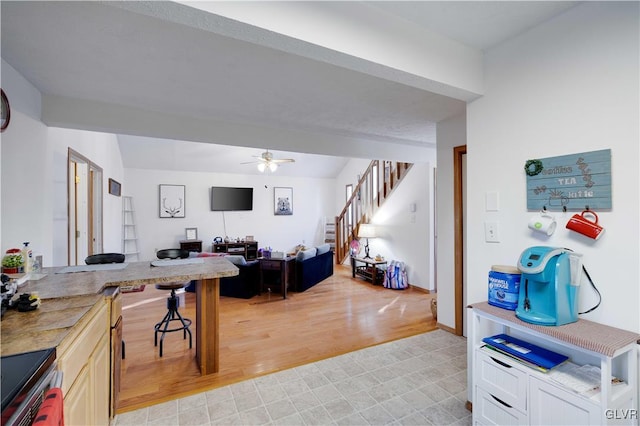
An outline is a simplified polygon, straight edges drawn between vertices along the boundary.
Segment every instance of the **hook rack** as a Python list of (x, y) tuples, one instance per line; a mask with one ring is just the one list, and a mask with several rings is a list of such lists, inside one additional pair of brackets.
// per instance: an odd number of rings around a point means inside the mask
[(585, 208), (586, 211), (589, 211), (589, 205), (586, 205)]

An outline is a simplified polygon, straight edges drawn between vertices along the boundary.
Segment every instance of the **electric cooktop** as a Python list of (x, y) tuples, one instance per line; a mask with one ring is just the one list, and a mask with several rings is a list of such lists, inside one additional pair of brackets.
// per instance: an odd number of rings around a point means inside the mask
[(5, 409), (11, 405), (15, 401), (19, 406), (19, 402), (24, 396), (38, 381), (56, 359), (56, 353), (55, 348), (48, 349), (0, 357), (1, 388), (3, 417), (5, 417)]

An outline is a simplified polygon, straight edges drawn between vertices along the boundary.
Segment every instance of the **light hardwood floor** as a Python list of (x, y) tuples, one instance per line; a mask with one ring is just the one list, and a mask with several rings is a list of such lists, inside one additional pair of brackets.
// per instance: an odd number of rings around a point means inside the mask
[[(350, 267), (336, 266), (333, 276), (302, 293), (290, 292), (284, 301), (278, 293), (261, 295), (250, 299), (220, 297), (220, 372), (204, 377), (200, 376), (195, 360), (195, 323), (192, 327), (194, 349), (188, 349), (188, 340), (183, 340), (180, 332), (170, 333), (165, 337), (163, 358), (159, 357), (158, 348), (154, 346), (153, 325), (161, 319), (166, 312), (166, 299), (169, 293), (148, 285), (143, 292), (124, 294), (123, 318), (126, 355), (122, 365), (122, 381), (118, 413), (124, 412), (304, 364), (335, 356), (366, 347), (433, 330), (437, 327), (429, 307), (430, 299), (435, 296), (412, 288), (405, 290), (390, 290), (351, 276)], [(195, 319), (195, 294), (186, 292), (179, 310), (184, 317)]]

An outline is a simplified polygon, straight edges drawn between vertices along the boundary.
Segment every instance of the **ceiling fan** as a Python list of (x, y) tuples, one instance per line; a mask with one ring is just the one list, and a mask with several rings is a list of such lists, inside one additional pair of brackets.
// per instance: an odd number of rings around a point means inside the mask
[(264, 172), (267, 170), (274, 172), (278, 169), (278, 164), (283, 163), (291, 163), (296, 161), (291, 158), (279, 159), (273, 158), (273, 155), (268, 149), (259, 156), (253, 156), (259, 159), (258, 160), (249, 162), (241, 163), (242, 164), (250, 164), (257, 163), (257, 167), (260, 172)]

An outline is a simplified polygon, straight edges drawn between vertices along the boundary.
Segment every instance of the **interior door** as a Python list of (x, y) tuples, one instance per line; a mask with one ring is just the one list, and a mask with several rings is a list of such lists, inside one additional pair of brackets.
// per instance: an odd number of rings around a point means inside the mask
[(68, 265), (84, 264), (84, 259), (89, 255), (103, 252), (102, 221), (102, 169), (94, 163), (70, 148), (68, 154)]

